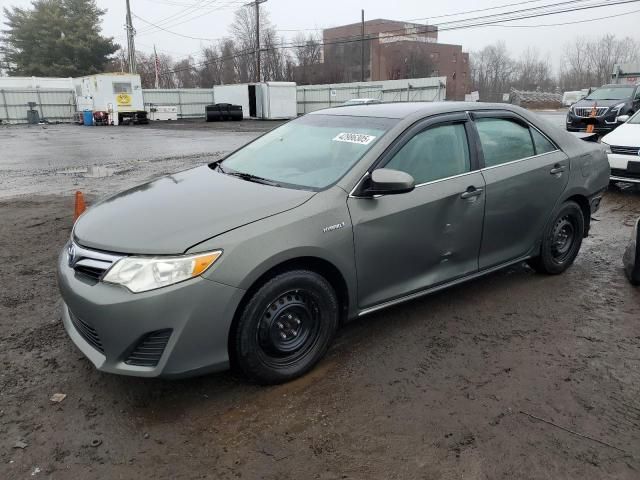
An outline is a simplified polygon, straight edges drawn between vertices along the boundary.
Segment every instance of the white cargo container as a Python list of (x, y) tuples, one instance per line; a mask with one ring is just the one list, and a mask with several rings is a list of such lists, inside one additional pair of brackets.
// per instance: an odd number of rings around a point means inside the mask
[(148, 118), (152, 121), (176, 121), (178, 118), (178, 106), (155, 105), (151, 105), (149, 109), (149, 113)]
[(266, 82), (255, 85), (256, 109), (257, 117), (264, 119), (289, 119), (297, 117), (297, 86), (295, 82)]
[(78, 112), (89, 110), (95, 112), (103, 112), (109, 115), (111, 121), (115, 124), (125, 122), (146, 123), (147, 119), (141, 85), (140, 76), (136, 74), (120, 73), (109, 73), (82, 77), (74, 79), (76, 94), (76, 103)]
[(262, 82), (260, 83), (225, 85), (217, 85), (213, 87), (214, 103), (229, 103), (243, 106), (243, 118), (274, 119), (289, 119), (297, 117), (296, 82)]

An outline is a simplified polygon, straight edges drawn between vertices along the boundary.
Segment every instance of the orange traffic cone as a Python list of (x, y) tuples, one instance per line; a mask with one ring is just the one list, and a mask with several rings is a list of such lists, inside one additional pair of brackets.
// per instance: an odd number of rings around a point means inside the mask
[(83, 194), (81, 191), (76, 191), (75, 194), (75, 204), (74, 217), (74, 221), (86, 210), (86, 206)]

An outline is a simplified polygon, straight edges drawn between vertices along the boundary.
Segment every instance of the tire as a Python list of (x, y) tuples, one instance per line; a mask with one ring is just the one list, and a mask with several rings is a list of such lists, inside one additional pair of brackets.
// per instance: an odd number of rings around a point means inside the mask
[(552, 222), (547, 226), (543, 236), (540, 254), (527, 262), (535, 270), (540, 273), (555, 275), (562, 273), (573, 263), (580, 249), (585, 229), (585, 220), (584, 215), (579, 205), (571, 200), (563, 204), (554, 216)]
[(274, 384), (286, 382), (304, 374), (313, 368), (326, 352), (334, 336), (339, 320), (339, 303), (333, 287), (326, 279), (317, 273), (305, 270), (295, 270), (280, 274), (270, 279), (253, 294), (241, 312), (234, 334), (233, 342), (236, 366), (252, 381), (262, 384)]

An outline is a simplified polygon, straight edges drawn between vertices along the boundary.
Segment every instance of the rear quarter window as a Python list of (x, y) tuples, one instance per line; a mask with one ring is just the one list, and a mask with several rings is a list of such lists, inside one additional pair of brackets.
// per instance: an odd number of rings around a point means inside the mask
[(539, 131), (534, 128), (530, 128), (531, 132), (535, 146), (536, 154), (540, 155), (541, 154), (548, 153), (557, 150), (557, 147), (552, 143), (543, 135)]

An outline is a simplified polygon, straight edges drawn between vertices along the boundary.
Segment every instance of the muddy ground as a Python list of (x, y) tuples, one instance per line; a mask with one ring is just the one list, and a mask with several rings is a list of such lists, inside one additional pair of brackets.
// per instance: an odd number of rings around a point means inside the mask
[[(168, 381), (118, 377), (97, 372), (67, 338), (60, 321), (60, 304), (55, 281), (55, 258), (71, 232), (74, 188), (84, 189), (90, 202), (110, 189), (190, 164), (180, 157), (161, 159), (153, 157), (133, 171), (98, 179), (83, 174), (43, 175), (31, 180), (30, 196), (7, 195), (0, 199), (0, 480), (41, 478), (62, 479), (199, 478), (222, 479), (639, 479), (640, 471), (640, 292), (625, 281), (620, 260), (634, 221), (640, 214), (640, 195), (629, 190), (608, 192), (573, 268), (557, 278), (538, 275), (523, 265), (354, 321), (343, 328), (326, 358), (307, 376), (284, 386), (262, 387), (251, 385), (231, 372), (188, 380)], [(193, 133), (176, 134), (168, 128), (168, 137), (189, 147)], [(160, 129), (140, 130), (138, 142), (148, 142)], [(0, 179), (4, 191), (9, 174), (0, 156)], [(193, 163), (204, 162), (211, 152), (195, 153)], [(49, 400), (54, 393), (67, 394), (60, 404)], [(37, 156), (44, 159), (46, 151), (35, 142)], [(221, 135), (205, 140), (219, 145)], [(77, 184), (60, 184), (62, 178), (69, 178)]]
[[(636, 479), (640, 477), (640, 293), (625, 282), (620, 259), (634, 219), (640, 214), (640, 196), (632, 193), (609, 192), (574, 267), (560, 277), (539, 276), (522, 265), (444, 292), (357, 320), (343, 328), (327, 357), (311, 374), (289, 384), (273, 387), (252, 386), (231, 372), (183, 381), (148, 380), (99, 374), (68, 340), (61, 326), (55, 276), (55, 256), (70, 234), (72, 204), (71, 197), (41, 196), (0, 201), (0, 285), (0, 479), (39, 478), (67, 479), (122, 478), (408, 479), (488, 478), (521, 479)], [(49, 401), (54, 392), (68, 395), (59, 405)]]

